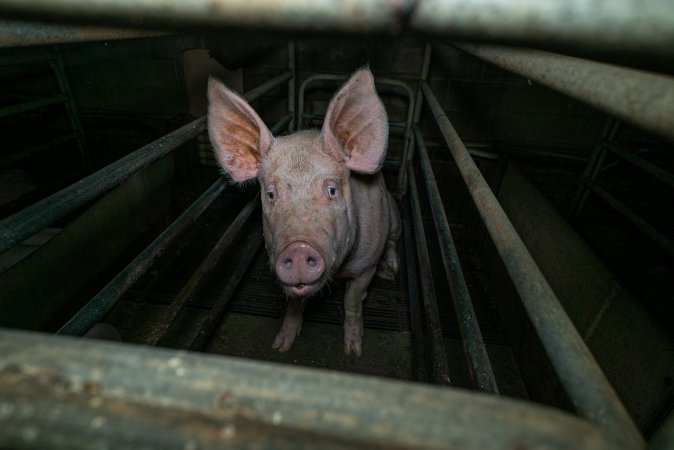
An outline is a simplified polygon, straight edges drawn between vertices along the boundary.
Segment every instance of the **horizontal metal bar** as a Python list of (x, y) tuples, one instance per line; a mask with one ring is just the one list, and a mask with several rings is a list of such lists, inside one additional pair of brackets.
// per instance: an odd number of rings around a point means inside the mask
[(620, 450), (632, 447), (594, 425), (561, 411), (531, 403), (455, 389), (264, 362), (151, 347), (72, 338), (0, 329), (0, 442), (10, 448), (104, 448), (140, 449), (295, 448), (443, 448), (488, 450), (522, 448)]
[(569, 397), (579, 413), (623, 439), (633, 448), (643, 448), (644, 442), (637, 428), (591, 353), (561, 305), (559, 301), (480, 172), (436, 98), (427, 82), (421, 82), (421, 89), (461, 174), (472, 198), (495, 245), (543, 345)]
[(620, 214), (636, 227), (639, 231), (658, 245), (674, 256), (674, 242), (640, 217), (624, 204), (608, 192), (595, 183), (587, 181), (585, 184), (589, 189), (603, 200), (612, 208)]
[[(203, 132), (208, 128), (205, 115), (164, 136), (94, 173), (0, 222), (0, 253), (15, 245), (59, 219), (64, 217), (87, 202), (108, 191), (129, 176)], [(248, 101), (252, 101), (288, 79), (288, 72), (248, 92), (244, 96)]]
[(188, 208), (160, 235), (134, 259), (111, 281), (93, 298), (85, 305), (64, 325), (58, 330), (57, 334), (74, 335), (82, 335), (86, 332), (105, 315), (133, 284), (141, 278), (146, 272), (164, 253), (186, 229), (192, 225), (225, 189), (227, 183), (225, 178), (221, 177)]
[(12, 163), (16, 161), (19, 161), (54, 147), (71, 141), (77, 138), (76, 133), (69, 133), (36, 145), (15, 151), (11, 151), (6, 154), (0, 155), (0, 166), (4, 166)]
[(189, 350), (203, 350), (215, 332), (232, 297), (248, 270), (263, 242), (263, 234), (261, 228), (252, 233), (245, 243), (240, 254), (242, 255), (237, 261), (224, 288), (220, 293), (199, 332), (192, 340), (189, 346)]
[(485, 40), (523, 43), (638, 55), (648, 55), (670, 61), (674, 54), (674, 18), (670, 0), (616, 0), (609, 2), (578, 0), (557, 1), (553, 0), (482, 0), (478, 2), (467, 0), (430, 0), (401, 2), (397, 0), (289, 0), (281, 2), (270, 0), (147, 0), (140, 2), (117, 0), (3, 0), (0, 4), (0, 15), (9, 18), (37, 18), (75, 22), (106, 23), (136, 27), (141, 24), (145, 27), (184, 27), (189, 26), (246, 27), (298, 31), (329, 31), (401, 34), (408, 30), (451, 37), (457, 40)]
[(47, 106), (65, 102), (67, 98), (63, 95), (41, 98), (14, 105), (4, 107), (0, 108), (0, 118), (6, 117), (29, 111), (40, 109)]
[(102, 41), (143, 38), (166, 35), (166, 32), (133, 29), (87, 26), (65, 25), (38, 22), (20, 21), (0, 20), (0, 47), (13, 47), (80, 42)]
[[(321, 120), (321, 121), (325, 118), (325, 114), (317, 114), (303, 113), (302, 116), (303, 119), (314, 120)], [(405, 122), (389, 122), (388, 125), (393, 128), (400, 128), (405, 129), (407, 125)]]
[(674, 175), (649, 162), (638, 156), (628, 152), (613, 144), (608, 142), (603, 144), (604, 147), (620, 158), (647, 173), (672, 188), (674, 188)]
[(410, 197), (411, 213), (413, 219), (415, 243), (423, 302), (423, 308), (427, 332), (430, 338), (431, 349), (430, 354), (431, 369), (433, 381), (440, 384), (451, 385), (451, 381), (446, 352), (438, 310), (430, 262), (417, 189), (414, 171), (411, 167), (408, 173), (408, 193)]
[(433, 217), (446, 273), (468, 363), (469, 370), (477, 389), (484, 392), (498, 394), (498, 389), (492, 368), (466, 283), (440, 194), (419, 126), (415, 125), (414, 132), (420, 164)]
[(210, 251), (206, 257), (194, 272), (188, 281), (155, 323), (152, 330), (144, 337), (143, 344), (155, 345), (163, 338), (187, 303), (198, 291), (213, 271), (223, 255), (239, 235), (244, 226), (259, 203), (257, 194), (247, 203)]
[[(662, 75), (536, 50), (484, 45), (456, 44), (457, 48), (500, 67), (528, 78), (640, 127), (674, 141), (674, 77)], [(671, 3), (669, 16), (674, 16)], [(446, 44), (437, 44), (441, 47)]]

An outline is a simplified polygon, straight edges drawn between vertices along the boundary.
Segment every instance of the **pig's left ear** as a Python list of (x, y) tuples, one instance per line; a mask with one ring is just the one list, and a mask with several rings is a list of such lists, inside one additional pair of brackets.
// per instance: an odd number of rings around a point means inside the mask
[(376, 92), (373, 77), (369, 69), (364, 69), (355, 73), (343, 87), (338, 91), (329, 104), (322, 131), (325, 151), (337, 159), (344, 162), (351, 170), (362, 173), (373, 173), (379, 170), (386, 152), (388, 133), (388, 121), (384, 106)]

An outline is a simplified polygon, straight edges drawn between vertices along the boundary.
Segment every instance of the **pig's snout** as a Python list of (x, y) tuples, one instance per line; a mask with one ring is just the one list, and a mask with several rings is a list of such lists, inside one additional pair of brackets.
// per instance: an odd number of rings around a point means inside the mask
[(325, 270), (325, 263), (323, 258), (317, 250), (307, 243), (302, 241), (295, 241), (288, 245), (281, 253), (276, 260), (275, 267), (276, 273), (280, 281), (287, 286), (292, 288), (293, 293), (300, 296), (310, 289), (305, 289), (306, 285), (311, 285), (320, 279)]

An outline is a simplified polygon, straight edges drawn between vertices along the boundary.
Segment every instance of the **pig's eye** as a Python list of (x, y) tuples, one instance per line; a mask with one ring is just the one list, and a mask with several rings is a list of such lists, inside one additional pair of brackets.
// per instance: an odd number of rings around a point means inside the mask
[(273, 201), (275, 198), (275, 192), (272, 190), (270, 190), (266, 192), (266, 197), (267, 195), (268, 200)]
[(338, 190), (336, 187), (332, 186), (328, 186), (327, 189), (327, 193), (330, 198), (334, 198), (337, 197), (338, 191)]

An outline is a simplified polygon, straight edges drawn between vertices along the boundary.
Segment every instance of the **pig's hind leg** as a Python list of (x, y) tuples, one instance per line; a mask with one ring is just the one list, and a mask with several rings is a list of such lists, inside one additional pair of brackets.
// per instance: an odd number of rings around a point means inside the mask
[(362, 344), (363, 328), (362, 305), (367, 295), (367, 291), (376, 271), (374, 266), (356, 278), (347, 282), (345, 291), (344, 302), (344, 310), (345, 314), (344, 327), (344, 351), (348, 356), (353, 352), (358, 356), (362, 356)]
[(387, 191), (388, 196), (390, 227), (389, 235), (381, 261), (379, 263), (376, 274), (381, 278), (389, 280), (394, 280), (399, 268), (399, 260), (396, 248), (396, 243), (400, 237), (401, 233), (401, 224), (399, 215), (395, 201)]
[(290, 298), (286, 310), (282, 326), (275, 339), (272, 348), (280, 351), (281, 352), (286, 352), (290, 350), (296, 338), (300, 333), (303, 321), (303, 313), (307, 299), (301, 298)]

